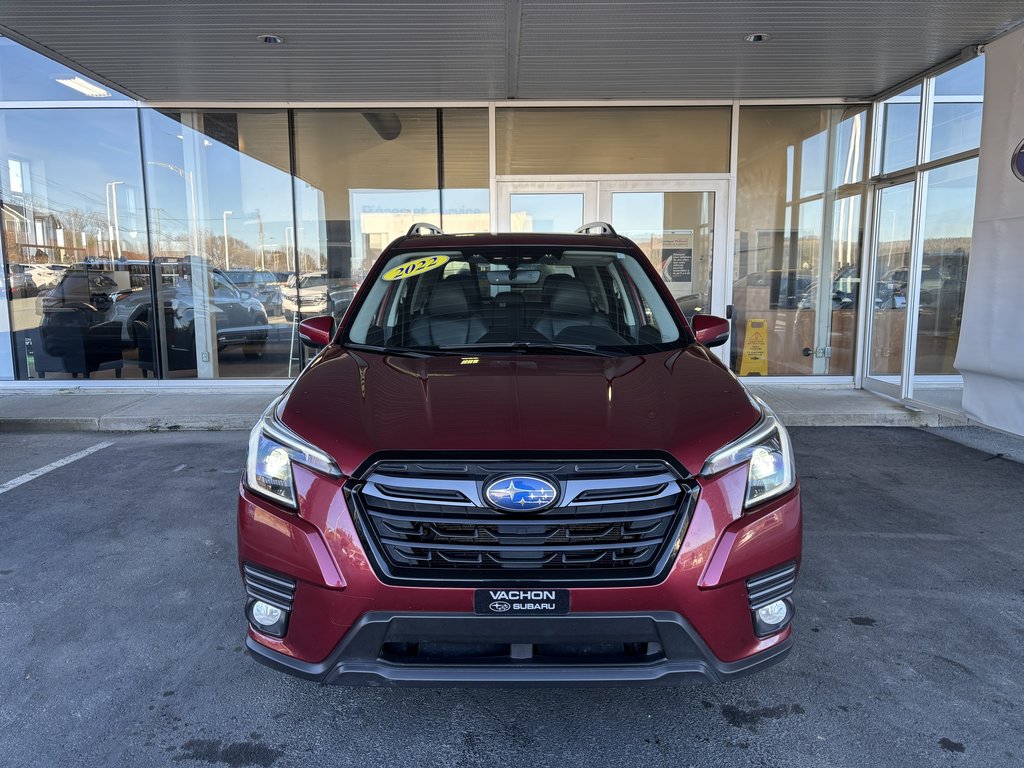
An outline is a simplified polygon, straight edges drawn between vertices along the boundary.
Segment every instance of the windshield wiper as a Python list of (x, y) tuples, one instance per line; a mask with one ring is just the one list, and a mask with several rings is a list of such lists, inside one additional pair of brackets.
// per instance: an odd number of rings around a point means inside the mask
[(558, 343), (554, 342), (536, 342), (523, 341), (519, 342), (487, 342), (472, 344), (446, 345), (437, 347), (443, 351), (453, 351), (468, 352), (488, 350), (508, 350), (516, 352), (526, 352), (545, 351), (566, 352), (607, 357), (619, 357), (622, 353), (598, 349), (595, 345)]
[(352, 343), (343, 345), (344, 347), (356, 350), (362, 350), (395, 355), (419, 358), (427, 358), (439, 355), (444, 355), (461, 354), (438, 348), (413, 348), (398, 346), (386, 346)]

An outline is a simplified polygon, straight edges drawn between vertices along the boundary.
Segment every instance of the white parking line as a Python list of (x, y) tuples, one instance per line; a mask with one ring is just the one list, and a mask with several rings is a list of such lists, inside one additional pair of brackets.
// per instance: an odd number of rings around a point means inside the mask
[(67, 465), (112, 445), (114, 442), (106, 441), (97, 444), (15, 478), (0, 485), (0, 495), (54, 470)]

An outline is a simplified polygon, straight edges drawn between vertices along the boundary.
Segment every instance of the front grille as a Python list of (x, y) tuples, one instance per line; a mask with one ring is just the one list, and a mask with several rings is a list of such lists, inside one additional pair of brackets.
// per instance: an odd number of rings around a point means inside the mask
[(746, 581), (746, 583), (751, 610), (755, 610), (776, 601), (790, 596), (794, 589), (797, 568), (795, 563), (791, 563), (763, 574)]
[(251, 598), (265, 602), (286, 611), (291, 610), (296, 588), (296, 582), (291, 578), (272, 572), (245, 562), (243, 566), (243, 576), (247, 594)]
[[(392, 583), (443, 582), (447, 585), (479, 586), (483, 583), (649, 583), (663, 577), (675, 554), (695, 499), (697, 486), (663, 461), (559, 461), (380, 462), (346, 486), (349, 502), (371, 560), (380, 578)], [(494, 509), (484, 501), (484, 488), (493, 480), (510, 475), (542, 476), (561, 490), (555, 505), (539, 512), (505, 512)]]

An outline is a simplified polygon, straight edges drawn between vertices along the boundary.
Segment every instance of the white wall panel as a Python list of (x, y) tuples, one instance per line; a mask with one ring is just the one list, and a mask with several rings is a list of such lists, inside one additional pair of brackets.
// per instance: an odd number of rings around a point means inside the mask
[(1011, 172), (1011, 154), (1024, 138), (1024, 27), (990, 44), (986, 50), (985, 100), (973, 240), (960, 340), (955, 365), (964, 377), (963, 409), (971, 418), (1003, 430), (1024, 434), (1024, 183)]

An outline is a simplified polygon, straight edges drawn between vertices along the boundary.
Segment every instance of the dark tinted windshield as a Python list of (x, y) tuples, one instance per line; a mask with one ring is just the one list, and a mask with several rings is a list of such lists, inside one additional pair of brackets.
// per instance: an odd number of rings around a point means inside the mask
[(367, 296), (349, 327), (348, 342), (379, 347), (424, 351), (454, 349), (468, 351), (513, 345), (538, 348), (555, 345), (624, 352), (650, 351), (679, 343), (681, 336), (679, 325), (640, 263), (631, 254), (613, 251), (513, 248), (457, 251), (429, 251), (402, 254), (391, 259), (373, 284), (366, 287)]

